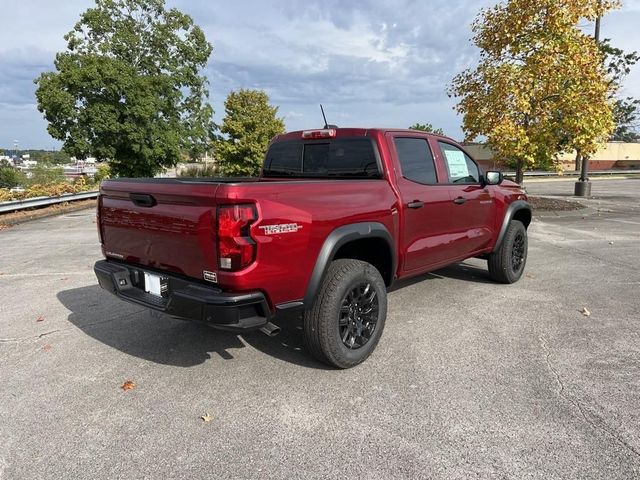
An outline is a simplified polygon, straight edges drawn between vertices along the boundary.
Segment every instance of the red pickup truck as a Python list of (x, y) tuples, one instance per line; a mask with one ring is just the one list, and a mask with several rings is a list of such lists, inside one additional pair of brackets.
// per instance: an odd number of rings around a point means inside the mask
[(521, 278), (527, 258), (527, 232), (532, 212), (524, 191), (517, 184), (503, 179), (501, 172), (483, 172), (461, 146), (447, 137), (410, 130), (341, 128), (327, 128), (282, 134), (271, 141), (259, 179), (116, 179), (102, 182), (97, 211), (100, 241), (105, 259), (97, 262), (94, 269), (101, 287), (125, 300), (178, 317), (206, 323), (217, 328), (239, 332), (259, 329), (272, 336), (280, 329), (271, 322), (281, 311), (298, 308), (304, 312), (304, 341), (309, 351), (318, 359), (341, 369), (358, 365), (370, 355), (382, 335), (387, 312), (387, 289), (398, 279), (419, 275), (474, 256), (487, 259), (490, 276), (498, 282), (511, 283)]

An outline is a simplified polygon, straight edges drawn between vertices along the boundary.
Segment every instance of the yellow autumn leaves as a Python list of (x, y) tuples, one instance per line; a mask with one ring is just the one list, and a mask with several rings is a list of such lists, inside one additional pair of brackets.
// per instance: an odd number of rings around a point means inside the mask
[(614, 126), (609, 96), (611, 85), (607, 78), (602, 56), (594, 39), (577, 27), (580, 19), (594, 20), (598, 15), (618, 6), (618, 1), (603, 0), (601, 11), (597, 0), (511, 0), (482, 11), (473, 24), (474, 42), (482, 51), (477, 68), (463, 71), (453, 79), (448, 93), (460, 99), (456, 109), (463, 115), (463, 127), (469, 140), (484, 136), (500, 159), (517, 159), (523, 167), (534, 165), (539, 158), (554, 158), (562, 152), (578, 150), (587, 156), (595, 152), (601, 142), (606, 141)]

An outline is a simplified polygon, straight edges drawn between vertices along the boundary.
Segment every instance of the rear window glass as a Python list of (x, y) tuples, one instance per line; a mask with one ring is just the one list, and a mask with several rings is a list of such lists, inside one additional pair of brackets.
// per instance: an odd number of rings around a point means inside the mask
[(395, 138), (395, 145), (402, 171), (404, 177), (412, 181), (424, 184), (435, 184), (437, 181), (434, 159), (426, 139), (412, 138)]
[(264, 168), (264, 176), (331, 177), (372, 178), (380, 178), (380, 173), (372, 141), (368, 138), (350, 138), (348, 139), (339, 139), (312, 141), (288, 141), (275, 143), (269, 149), (266, 156)]

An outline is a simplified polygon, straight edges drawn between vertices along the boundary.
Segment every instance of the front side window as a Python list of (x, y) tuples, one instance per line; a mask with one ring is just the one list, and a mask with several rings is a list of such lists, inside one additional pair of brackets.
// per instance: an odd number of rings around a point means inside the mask
[(474, 161), (459, 148), (451, 144), (439, 141), (438, 143), (442, 152), (448, 175), (448, 179), (450, 183), (459, 184), (474, 184), (479, 183), (479, 170)]

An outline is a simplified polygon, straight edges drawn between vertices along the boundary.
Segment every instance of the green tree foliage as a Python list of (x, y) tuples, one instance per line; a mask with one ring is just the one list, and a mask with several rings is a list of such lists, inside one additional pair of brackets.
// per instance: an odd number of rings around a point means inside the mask
[(614, 119), (616, 125), (610, 140), (614, 141), (631, 142), (640, 142), (640, 100), (629, 97), (624, 98), (617, 98), (613, 107)]
[(432, 124), (426, 123), (428, 124), (415, 123), (408, 128), (412, 130), (424, 131), (422, 132), (433, 133), (439, 135), (444, 135), (444, 131), (441, 128), (435, 129)]
[(563, 152), (576, 150), (587, 156), (593, 154), (601, 143), (607, 139), (613, 129), (612, 105), (609, 98), (611, 86), (600, 50), (594, 39), (579, 28), (580, 19), (593, 20), (619, 5), (618, 0), (569, 0), (560, 2), (556, 0), (507, 0), (481, 12), (473, 24), (474, 42), (481, 50), (479, 66), (472, 70), (466, 70), (454, 78), (449, 93), (460, 99), (456, 110), (464, 116), (463, 125), (468, 141), (484, 135), (500, 160), (516, 159), (517, 177), (521, 182), (523, 169), (547, 162)]
[(212, 50), (201, 29), (193, 23), (191, 18), (175, 9), (165, 10), (164, 0), (96, 0), (96, 6), (83, 13), (72, 31), (65, 36), (67, 50), (56, 55), (54, 72), (43, 73), (36, 81), (38, 107), (49, 123), (48, 130), (52, 137), (64, 141), (64, 151), (79, 158), (94, 156), (100, 159), (109, 159), (113, 173), (120, 176), (151, 176), (176, 164), (183, 149), (193, 152), (203, 151), (208, 142), (211, 125), (212, 109), (208, 103), (208, 83), (200, 73), (207, 62)]
[[(28, 154), (30, 158), (28, 159), (49, 165), (55, 165), (66, 164), (70, 162), (70, 156), (63, 151), (47, 150), (36, 150), (31, 149), (27, 150), (20, 150), (15, 153), (17, 157), (21, 157), (26, 154)], [(9, 150), (5, 150), (6, 153)]]
[(223, 174), (227, 176), (255, 176), (259, 175), (263, 160), (270, 140), (275, 136), (284, 132), (285, 127), (283, 119), (277, 117), (278, 107), (269, 105), (269, 98), (265, 91), (244, 89), (229, 94), (225, 102), (225, 111), (226, 115), (220, 128), (220, 133), (214, 142), (214, 156)]
[(640, 59), (640, 55), (635, 51), (627, 53), (620, 49), (612, 46), (609, 39), (605, 39), (600, 45), (600, 49), (604, 57), (604, 63), (610, 78), (611, 86), (611, 95), (614, 101), (613, 112), (615, 127), (610, 140), (628, 142), (635, 142), (640, 141), (640, 134), (638, 131), (638, 125), (640, 118), (640, 100), (629, 97), (620, 97), (618, 94), (626, 77), (631, 72), (631, 67), (637, 63)]

